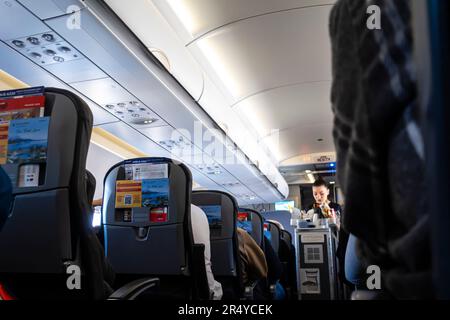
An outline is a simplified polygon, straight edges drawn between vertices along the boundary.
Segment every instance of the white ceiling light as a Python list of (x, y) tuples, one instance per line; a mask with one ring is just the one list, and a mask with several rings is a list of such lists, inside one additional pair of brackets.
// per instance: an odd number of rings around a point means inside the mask
[(221, 55), (220, 51), (212, 44), (208, 38), (205, 38), (198, 41), (197, 43), (204, 56), (208, 61), (210, 65), (217, 75), (221, 80), (227, 89), (230, 95), (237, 99), (240, 95), (240, 89), (234, 76), (232, 72), (231, 72), (233, 65), (228, 64), (226, 63), (227, 59)]
[(311, 170), (306, 170), (305, 173), (306, 173), (308, 178), (311, 183), (314, 183), (315, 181), (314, 175), (313, 175)]
[(197, 24), (192, 14), (188, 8), (184, 0), (168, 0), (168, 2), (173, 11), (177, 16), (182, 23), (187, 32), (192, 36), (194, 33), (196, 29), (198, 29)]

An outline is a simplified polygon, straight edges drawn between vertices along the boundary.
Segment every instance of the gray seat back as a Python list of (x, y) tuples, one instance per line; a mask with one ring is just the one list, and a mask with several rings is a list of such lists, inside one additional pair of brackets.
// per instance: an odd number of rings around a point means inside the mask
[[(92, 125), (92, 115), (88, 107), (72, 94), (66, 91), (54, 89), (46, 89), (46, 98), (45, 117), (41, 120), (49, 119), (46, 159), (22, 160), (13, 160), (2, 166), (11, 179), (13, 186), (13, 205), (7, 222), (0, 235), (0, 273), (38, 273), (42, 274), (65, 273), (65, 262), (74, 260), (75, 248), (76, 244), (72, 242), (71, 218), (75, 224), (77, 212), (86, 201), (84, 173), (87, 151)], [(24, 166), (35, 165), (39, 167), (38, 186), (30, 187), (19, 187), (20, 173)], [(24, 131), (38, 126), (35, 122), (22, 121)], [(42, 128), (46, 127), (42, 121)], [(79, 227), (72, 224), (72, 228)]]
[[(104, 258), (103, 252), (96, 245), (89, 217), (91, 206), (87, 198), (85, 174), (86, 170), (86, 162), (93, 122), (93, 116), (87, 104), (76, 95), (66, 90), (47, 88), (45, 92), (45, 107), (44, 118), (29, 119), (21, 123), (23, 133), (31, 128), (34, 132), (25, 139), (17, 139), (18, 150), (3, 168), (13, 183), (13, 205), (7, 222), (0, 235), (0, 281), (6, 284), (19, 299), (35, 298), (38, 294), (40, 299), (53, 298), (80, 298), (103, 299), (106, 294), (103, 266), (97, 262)], [(66, 272), (69, 265), (79, 266), (81, 273), (81, 290), (68, 290), (66, 282), (68, 276)], [(34, 176), (37, 186), (24, 186), (24, 178), (31, 178), (24, 174), (24, 165), (39, 168), (39, 175)], [(40, 154), (34, 157), (22, 157), (28, 153)], [(28, 140), (34, 140), (33, 145), (38, 146), (30, 149)], [(49, 119), (48, 125), (44, 125), (45, 118)], [(32, 121), (39, 121), (39, 125)]]
[(237, 262), (238, 256), (236, 225), (236, 221), (238, 209), (236, 200), (231, 196), (225, 193), (218, 191), (194, 191), (192, 194), (192, 203), (202, 209), (207, 215), (210, 226), (211, 252), (212, 269), (215, 276), (227, 276), (238, 277), (238, 266)]
[(277, 254), (278, 256), (279, 252), (279, 245), (281, 237), (281, 231), (277, 225), (271, 222), (267, 221), (264, 224), (264, 230), (270, 234), (270, 242), (274, 250)]
[(190, 250), (193, 242), (190, 218), (190, 203), (192, 183), (192, 177), (188, 168), (184, 165), (169, 159), (161, 158), (144, 158), (124, 161), (111, 168), (105, 177), (104, 186), (104, 200), (102, 210), (106, 254), (117, 274), (174, 276), (179, 275), (186, 276), (190, 275), (189, 264)]
[(248, 232), (259, 246), (264, 250), (263, 229), (263, 219), (261, 215), (257, 211), (249, 209), (240, 208), (239, 210), (238, 217), (237, 226), (240, 227)]

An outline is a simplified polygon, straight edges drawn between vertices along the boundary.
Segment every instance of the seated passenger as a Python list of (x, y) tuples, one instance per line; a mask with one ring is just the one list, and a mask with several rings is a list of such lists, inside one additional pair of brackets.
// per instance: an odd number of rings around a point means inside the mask
[(276, 285), (276, 300), (281, 299), (285, 294), (283, 289), (279, 282), (281, 278), (283, 271), (283, 267), (279, 258), (277, 254), (273, 248), (270, 241), (268, 237), (264, 236), (264, 240), (265, 254), (266, 259), (268, 268), (268, 274), (267, 278), (269, 286)]
[[(115, 272), (112, 267), (108, 260), (104, 254), (104, 250), (103, 246), (97, 236), (93, 233), (89, 235), (91, 242), (90, 246), (92, 251), (96, 250), (97, 256), (101, 258), (98, 262), (101, 267), (101, 271), (103, 274), (103, 288), (104, 296), (107, 297), (114, 291), (113, 288), (116, 276)], [(95, 192), (96, 184), (96, 180), (94, 176), (90, 172), (86, 170), (85, 178), (86, 184), (86, 189), (87, 199), (89, 206), (89, 210), (87, 213), (90, 217), (89, 221), (92, 221), (93, 212), (94, 210), (92, 204)], [(92, 225), (90, 222), (90, 226)]]
[(1, 167), (0, 168), (0, 232), (9, 215), (9, 211), (12, 199), (12, 185), (10, 179)]
[(243, 279), (244, 286), (253, 281), (256, 281), (263, 278), (267, 277), (268, 268), (265, 256), (262, 250), (251, 236), (244, 230), (240, 228), (237, 228), (239, 246), (240, 260)]
[(212, 271), (210, 241), (210, 232), (208, 220), (206, 215), (202, 209), (194, 205), (191, 205), (191, 224), (193, 233), (194, 243), (197, 244), (202, 244), (205, 246), (205, 250), (204, 254), (205, 258), (205, 265), (209, 289), (210, 291), (210, 296), (212, 300), (222, 300), (223, 292), (221, 284), (215, 280)]

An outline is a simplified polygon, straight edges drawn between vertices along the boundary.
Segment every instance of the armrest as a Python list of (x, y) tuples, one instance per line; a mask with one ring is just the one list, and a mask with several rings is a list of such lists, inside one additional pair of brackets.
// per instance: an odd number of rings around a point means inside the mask
[(244, 299), (247, 300), (254, 300), (254, 290), (256, 286), (258, 283), (258, 281), (254, 281), (248, 284), (248, 285), (244, 287)]
[(136, 280), (127, 284), (120, 288), (110, 295), (109, 300), (133, 300), (137, 298), (140, 294), (147, 290), (151, 288), (158, 287), (159, 285), (159, 278), (147, 278), (143, 279)]
[(211, 300), (211, 295), (209, 287), (208, 282), (206, 271), (205, 260), (204, 252), (205, 248), (204, 244), (194, 244), (193, 247), (193, 266), (195, 266), (193, 271), (195, 291), (198, 299), (205, 300)]
[(351, 293), (351, 300), (384, 300), (388, 299), (388, 298), (385, 293), (379, 290), (357, 290)]

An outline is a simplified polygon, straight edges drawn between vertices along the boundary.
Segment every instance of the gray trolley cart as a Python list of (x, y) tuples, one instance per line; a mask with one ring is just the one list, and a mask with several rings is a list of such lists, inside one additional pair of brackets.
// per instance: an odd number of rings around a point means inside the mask
[(295, 228), (295, 235), (296, 260), (297, 268), (297, 278), (298, 296), (299, 300), (335, 300), (338, 296), (337, 269), (336, 257), (335, 253), (337, 240), (331, 227), (327, 227), (318, 228)]

